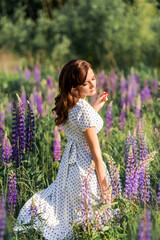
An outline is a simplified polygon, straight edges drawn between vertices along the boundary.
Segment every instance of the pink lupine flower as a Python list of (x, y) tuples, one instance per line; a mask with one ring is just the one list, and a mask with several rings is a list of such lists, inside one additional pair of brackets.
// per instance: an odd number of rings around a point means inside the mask
[(40, 116), (42, 116), (44, 112), (43, 103), (42, 93), (38, 93), (37, 98), (37, 111), (39, 115), (40, 113)]
[(10, 159), (10, 158), (12, 155), (12, 147), (8, 138), (7, 137), (7, 133), (6, 133), (3, 140), (2, 145), (2, 164), (5, 165), (8, 163), (9, 163)]
[(24, 86), (22, 86), (21, 93), (21, 99), (23, 103), (23, 105), (25, 108), (26, 110), (27, 102), (26, 92)]
[(17, 180), (14, 172), (12, 170), (9, 175), (8, 184), (8, 205), (10, 214), (13, 214), (14, 213), (17, 201)]
[[(143, 167), (139, 173), (139, 190), (141, 199), (143, 202), (146, 201), (148, 202), (150, 198), (150, 181), (149, 168), (150, 167), (146, 166), (144, 168)], [(142, 131), (140, 135), (139, 134), (140, 150), (140, 164), (143, 163), (144, 160), (148, 153), (147, 148), (146, 140)]]
[(31, 77), (31, 73), (30, 69), (26, 69), (25, 72), (25, 79), (27, 80)]
[(138, 239), (139, 240), (150, 240), (151, 238), (151, 230), (152, 226), (151, 219), (151, 215), (149, 210), (147, 210), (140, 222), (139, 228)]
[(132, 69), (131, 76), (128, 77), (128, 83), (127, 98), (127, 108), (129, 112), (130, 106), (131, 108), (135, 107), (135, 100), (138, 93), (139, 87), (139, 79), (137, 75), (135, 75), (133, 70)]
[(126, 106), (126, 102), (127, 88), (127, 83), (125, 78), (123, 77), (125, 76), (121, 77), (121, 107), (123, 107), (124, 103)]
[(115, 98), (116, 92), (117, 83), (118, 81), (118, 77), (115, 72), (113, 68), (112, 70), (109, 77), (110, 81), (110, 85), (112, 90), (113, 98)]
[(105, 74), (103, 70), (102, 72), (96, 75), (97, 83), (97, 87), (103, 89), (105, 89), (107, 86), (108, 82), (108, 78)]
[(142, 103), (149, 103), (151, 99), (151, 91), (149, 87), (149, 82), (147, 79), (145, 82), (145, 86), (143, 90), (141, 92), (141, 99)]
[(53, 145), (54, 151), (54, 157), (55, 161), (60, 161), (61, 159), (61, 139), (59, 131), (57, 126), (56, 125), (54, 132), (54, 147)]
[(119, 171), (119, 166), (118, 168), (113, 158), (109, 155), (105, 153), (104, 154), (107, 158), (109, 166), (109, 170), (111, 178), (112, 193), (116, 198), (120, 198), (121, 197), (122, 189), (121, 181)]
[(125, 191), (125, 196), (129, 199), (134, 200), (132, 199), (137, 199), (138, 189), (138, 178), (139, 180), (138, 172), (134, 170), (137, 166), (137, 165), (134, 158), (133, 153), (132, 146), (130, 146), (130, 148), (127, 161), (126, 174), (125, 186), (124, 193)]
[(111, 101), (108, 106), (106, 112), (106, 134), (108, 139), (109, 139), (112, 126), (112, 112), (111, 114), (112, 108), (112, 101)]
[(36, 79), (38, 90), (40, 87), (41, 73), (41, 71), (39, 63), (36, 63), (34, 70), (35, 81)]
[(8, 102), (7, 105), (6, 115), (9, 115), (11, 113), (12, 109), (12, 104)]

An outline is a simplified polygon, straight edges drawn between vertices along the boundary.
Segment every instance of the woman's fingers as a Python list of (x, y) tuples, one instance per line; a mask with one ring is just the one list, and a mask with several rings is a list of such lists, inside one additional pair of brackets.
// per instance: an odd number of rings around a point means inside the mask
[(109, 98), (105, 95), (103, 98), (103, 100), (105, 103), (108, 99)]

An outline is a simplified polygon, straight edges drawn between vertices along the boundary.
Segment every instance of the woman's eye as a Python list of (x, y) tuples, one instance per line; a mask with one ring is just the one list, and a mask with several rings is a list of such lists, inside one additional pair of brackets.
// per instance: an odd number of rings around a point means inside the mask
[(86, 85), (84, 82), (83, 86), (87, 86), (87, 82)]

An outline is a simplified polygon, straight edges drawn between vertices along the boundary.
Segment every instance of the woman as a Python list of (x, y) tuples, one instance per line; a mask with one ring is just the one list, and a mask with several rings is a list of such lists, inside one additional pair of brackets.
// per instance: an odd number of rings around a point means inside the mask
[[(43, 236), (49, 240), (53, 240), (72, 239), (73, 235), (72, 226), (72, 220), (78, 221), (79, 215), (76, 213), (80, 210), (81, 198), (81, 188), (83, 176), (87, 174), (93, 160), (95, 164), (95, 169), (91, 176), (90, 186), (93, 198), (92, 200), (92, 204), (96, 204), (100, 199), (111, 202), (111, 196), (108, 195), (108, 189), (110, 185), (110, 177), (105, 164), (102, 159), (97, 133), (102, 129), (103, 124), (103, 120), (97, 112), (101, 109), (107, 99), (106, 93), (101, 93), (98, 98), (93, 107), (86, 101), (86, 96), (93, 96), (96, 92), (96, 79), (92, 67), (88, 62), (81, 60), (70, 60), (63, 68), (59, 77), (59, 94), (55, 99), (55, 107), (52, 109), (56, 116), (55, 121), (56, 125), (62, 125), (67, 138), (67, 143), (63, 154), (55, 181), (47, 188), (33, 195), (34, 200), (39, 214), (41, 211), (43, 217), (46, 221), (44, 227)], [(21, 210), (17, 219), (20, 223), (23, 219), (25, 223), (29, 222), (31, 218), (29, 212), (32, 202), (32, 197), (25, 204)], [(37, 226), (39, 223), (37, 219)]]

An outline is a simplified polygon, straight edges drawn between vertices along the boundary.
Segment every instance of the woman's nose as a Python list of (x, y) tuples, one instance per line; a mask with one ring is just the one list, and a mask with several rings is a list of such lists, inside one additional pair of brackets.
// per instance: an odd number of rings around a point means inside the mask
[(91, 88), (93, 88), (94, 87), (94, 83), (91, 82)]

